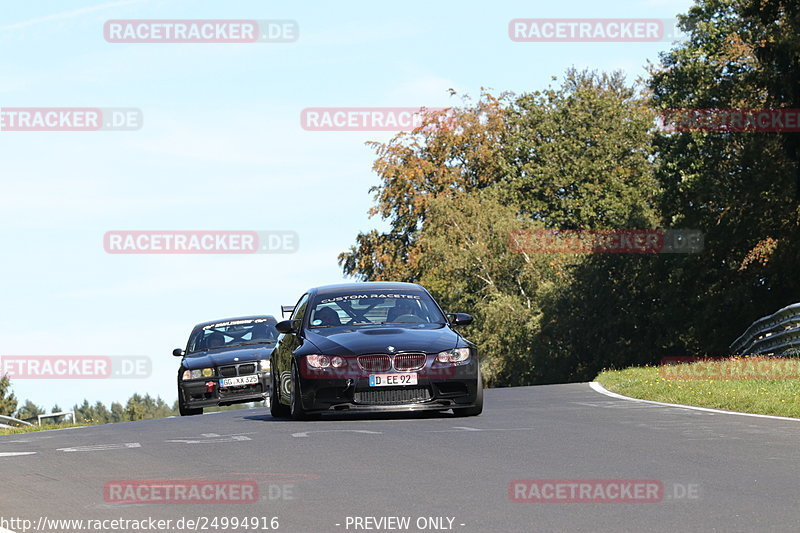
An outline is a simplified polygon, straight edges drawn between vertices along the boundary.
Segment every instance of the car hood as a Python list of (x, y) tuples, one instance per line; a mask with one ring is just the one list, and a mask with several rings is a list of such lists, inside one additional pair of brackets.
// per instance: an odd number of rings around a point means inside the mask
[(184, 368), (192, 370), (238, 363), (269, 358), (274, 346), (268, 345), (266, 346), (257, 346), (215, 350), (204, 352), (200, 352), (184, 358), (182, 364)]
[(313, 330), (308, 330), (307, 339), (321, 351), (326, 354), (351, 355), (388, 353), (388, 346), (393, 346), (396, 352), (411, 351), (417, 351), (433, 353), (455, 348), (458, 344), (460, 336), (446, 326), (434, 329), (419, 329), (412, 327), (387, 327), (348, 329), (338, 327)]

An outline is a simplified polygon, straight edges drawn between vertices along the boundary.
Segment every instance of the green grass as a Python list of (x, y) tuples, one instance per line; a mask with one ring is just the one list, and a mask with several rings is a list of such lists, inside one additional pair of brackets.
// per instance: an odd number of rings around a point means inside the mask
[(40, 426), (30, 426), (18, 427), (9, 429), (5, 428), (0, 429), (0, 435), (6, 435), (51, 430), (85, 426), (89, 424), (84, 423), (82, 424), (55, 424)]
[[(600, 373), (595, 379), (608, 390), (641, 399), (743, 412), (800, 418), (800, 371), (795, 369), (800, 361), (796, 359), (776, 358), (743, 358), (739, 357), (715, 361), (704, 361), (659, 367), (633, 367), (622, 370), (608, 370)], [(735, 377), (722, 380), (722, 376)], [(755, 379), (767, 377), (774, 379)]]

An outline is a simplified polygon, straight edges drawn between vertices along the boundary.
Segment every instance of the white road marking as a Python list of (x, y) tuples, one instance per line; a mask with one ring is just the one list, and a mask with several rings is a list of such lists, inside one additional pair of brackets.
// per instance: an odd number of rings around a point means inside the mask
[(443, 430), (431, 430), (426, 432), (433, 432), (437, 433), (442, 432), (463, 432), (467, 431), (472, 432), (481, 432), (504, 431), (531, 431), (537, 428), (490, 428), (482, 429), (467, 427), (453, 427), (453, 429)]
[(680, 404), (676, 404), (633, 398), (609, 391), (597, 382), (589, 382), (590, 387), (597, 392), (614, 398), (655, 405), (680, 408), (684, 409), (724, 414), (736, 415), (779, 420), (792, 421), (799, 422), (800, 418), (785, 417), (779, 416), (739, 412), (693, 406)]
[(319, 430), (317, 431), (312, 431), (293, 433), (292, 437), (298, 438), (302, 438), (307, 437), (312, 433), (333, 432), (351, 432), (369, 434), (382, 434), (382, 432), (378, 432), (365, 430)]
[(213, 434), (204, 434), (203, 437), (209, 437), (213, 435), (213, 437), (204, 439), (178, 439), (168, 440), (164, 442), (179, 443), (192, 444), (215, 443), (220, 443), (242, 441), (249, 441), (253, 439), (243, 435), (237, 435), (221, 436)]
[(71, 452), (77, 452), (98, 451), (122, 449), (137, 448), (141, 447), (141, 443), (123, 443), (121, 444), (111, 444), (91, 445), (74, 447), (60, 448), (56, 451)]
[[(19, 456), (32, 455), (37, 453), (39, 452), (0, 452), (0, 457), (10, 457)], [(0, 533), (2, 533), (2, 530), (0, 530)]]

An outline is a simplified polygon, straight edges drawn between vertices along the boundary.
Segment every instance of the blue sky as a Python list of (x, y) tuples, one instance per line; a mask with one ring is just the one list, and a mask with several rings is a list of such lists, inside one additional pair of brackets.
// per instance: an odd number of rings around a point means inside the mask
[[(344, 279), (335, 257), (352, 244), (357, 233), (383, 225), (366, 214), (373, 201), (367, 189), (378, 182), (371, 168), (375, 155), (364, 142), (392, 138), (388, 132), (323, 132), (302, 130), (298, 117), (305, 107), (445, 107), (460, 103), (447, 90), (475, 96), (482, 90), (525, 92), (544, 88), (569, 67), (624, 71), (633, 81), (670, 43), (520, 43), (509, 40), (506, 25), (513, 18), (671, 18), (689, 8), (690, 0), (525, 2), (497, 0), (493, 2), (404, 1), (389, 5), (373, 2), (202, 0), (49, 1), (6, 3), (0, 16), (0, 107), (137, 107), (144, 113), (144, 127), (131, 132), (0, 132), (0, 235), (3, 245), (0, 267), (0, 355), (144, 355), (152, 358), (153, 374), (144, 380), (17, 380), (12, 383), (15, 394), (48, 408), (57, 403), (63, 408), (84, 400), (123, 401), (137, 391), (174, 401), (178, 359), (171, 356), (173, 347), (183, 346), (194, 323), (223, 317), (265, 313), (279, 315), (281, 304), (292, 304), (306, 288)], [(104, 252), (102, 238), (107, 230), (295, 230), (300, 236), (299, 252), (288, 255), (111, 255)], [(300, 25), (299, 40), (283, 44), (114, 44), (103, 40), (103, 23), (110, 19), (293, 19)]]

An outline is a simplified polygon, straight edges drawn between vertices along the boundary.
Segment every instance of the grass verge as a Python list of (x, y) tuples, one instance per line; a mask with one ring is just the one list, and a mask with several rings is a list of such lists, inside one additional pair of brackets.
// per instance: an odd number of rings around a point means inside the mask
[(600, 373), (595, 379), (608, 390), (634, 398), (751, 413), (800, 418), (800, 359), (792, 358), (735, 357), (723, 359), (698, 361), (652, 367), (633, 367), (622, 370), (608, 370)]
[(0, 428), (0, 435), (5, 435), (34, 432), (41, 431), (85, 426), (88, 424), (56, 424), (40, 426), (29, 426), (10, 428)]

